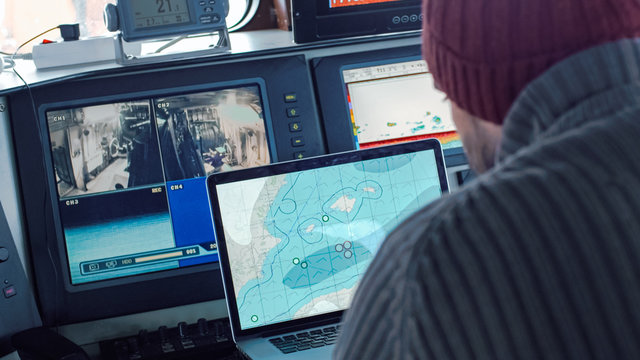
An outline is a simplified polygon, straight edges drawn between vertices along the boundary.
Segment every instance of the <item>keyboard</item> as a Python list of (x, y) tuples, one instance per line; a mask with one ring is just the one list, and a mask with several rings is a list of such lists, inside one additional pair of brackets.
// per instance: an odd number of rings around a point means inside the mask
[(282, 353), (286, 354), (320, 347), (333, 344), (336, 342), (339, 334), (340, 325), (336, 325), (320, 329), (300, 332), (295, 334), (276, 337), (269, 339), (270, 342), (279, 349)]

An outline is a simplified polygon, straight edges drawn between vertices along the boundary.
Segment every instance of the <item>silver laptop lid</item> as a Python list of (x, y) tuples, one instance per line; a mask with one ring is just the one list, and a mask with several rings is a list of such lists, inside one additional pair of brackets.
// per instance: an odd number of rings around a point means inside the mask
[(329, 155), (214, 175), (207, 178), (228, 308), (235, 338), (338, 317), (348, 307), (360, 280), (387, 234), (408, 216), (448, 191), (446, 173), (440, 144), (436, 139)]

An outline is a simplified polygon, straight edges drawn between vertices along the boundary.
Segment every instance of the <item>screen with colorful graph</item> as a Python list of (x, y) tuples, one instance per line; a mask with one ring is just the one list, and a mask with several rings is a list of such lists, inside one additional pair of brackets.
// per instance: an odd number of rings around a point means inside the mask
[(367, 148), (396, 143), (431, 138), (439, 139), (444, 150), (462, 147), (462, 145), (452, 120), (450, 105), (444, 94), (435, 88), (431, 74), (429, 74), (426, 63), (422, 60), (398, 62), (359, 66), (351, 66), (342, 70), (342, 76), (345, 88), (356, 148)]
[(400, 0), (329, 0), (329, 8), (337, 8), (341, 7), (354, 6), (374, 4), (382, 3), (395, 2)]

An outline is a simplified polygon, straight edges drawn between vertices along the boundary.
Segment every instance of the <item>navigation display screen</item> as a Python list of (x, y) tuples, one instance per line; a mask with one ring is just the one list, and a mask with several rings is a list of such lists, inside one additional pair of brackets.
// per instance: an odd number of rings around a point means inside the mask
[(387, 234), (412, 213), (441, 196), (444, 191), (440, 181), (436, 156), (433, 148), (410, 153), (323, 167), (216, 185), (216, 189), (229, 265), (241, 330), (346, 309), (349, 305), (360, 280)]
[(165, 25), (171, 25), (191, 22), (187, 0), (136, 0), (131, 2), (133, 12), (135, 21), (135, 27), (139, 29)]
[(444, 94), (435, 88), (432, 76), (429, 74), (426, 63), (422, 60), (410, 61), (369, 66), (357, 66), (342, 70), (342, 76), (346, 90), (347, 101), (353, 128), (356, 148), (367, 148), (395, 143), (431, 138), (439, 139), (444, 149), (456, 148), (462, 145), (452, 120), (450, 105)]
[(260, 85), (252, 84), (190, 94), (60, 109), (46, 112), (60, 219), (60, 230), (66, 245), (71, 284), (78, 284), (216, 261), (218, 257), (206, 187), (206, 176), (218, 172), (269, 164), (271, 159)]

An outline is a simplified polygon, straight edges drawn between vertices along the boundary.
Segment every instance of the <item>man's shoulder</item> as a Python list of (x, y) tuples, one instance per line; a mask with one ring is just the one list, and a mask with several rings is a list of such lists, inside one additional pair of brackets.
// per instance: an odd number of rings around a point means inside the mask
[[(551, 211), (548, 204), (541, 200), (547, 198), (562, 198), (558, 201), (572, 201), (561, 194), (571, 193), (570, 188), (579, 188), (584, 190), (597, 185), (585, 180), (586, 175), (593, 172), (586, 166), (577, 165), (569, 160), (554, 155), (558, 150), (546, 149), (548, 153), (541, 154), (539, 149), (531, 149), (520, 153), (500, 164), (489, 172), (480, 176), (454, 193), (449, 194), (416, 212), (393, 231), (389, 238), (389, 242), (411, 242), (416, 244), (415, 250), (428, 251), (428, 247), (437, 246), (441, 239), (445, 238), (450, 242), (458, 238), (477, 238), (487, 236), (508, 236), (504, 229), (498, 232), (495, 228), (508, 219), (515, 223), (529, 222), (542, 213)], [(509, 231), (518, 232), (514, 227)]]

